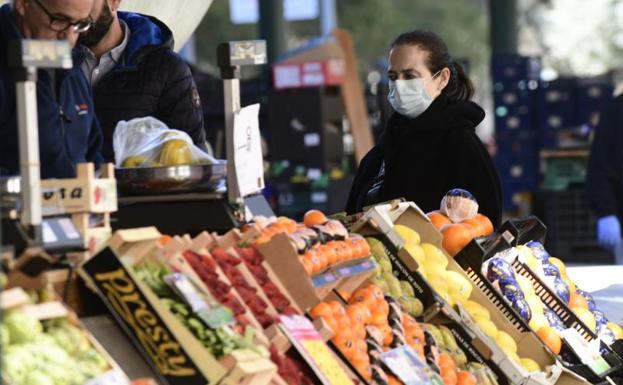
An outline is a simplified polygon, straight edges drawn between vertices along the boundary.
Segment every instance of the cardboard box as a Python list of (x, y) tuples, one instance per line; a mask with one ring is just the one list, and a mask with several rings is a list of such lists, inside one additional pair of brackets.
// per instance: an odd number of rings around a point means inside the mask
[[(133, 255), (125, 254), (123, 260), (109, 248), (106, 249), (82, 265), (79, 271), (91, 287), (95, 289), (120, 324), (156, 372), (160, 374), (162, 382), (172, 385), (213, 384), (238, 384), (242, 377), (254, 384), (268, 384), (276, 372), (276, 368), (265, 355), (259, 355), (254, 351), (241, 358), (245, 350), (239, 350), (236, 357), (223, 357), (218, 361), (169, 310), (163, 306), (160, 300), (134, 273), (127, 265), (150, 256), (137, 254)], [(150, 241), (138, 241), (141, 247), (132, 249), (148, 253), (153, 250), (145, 246)], [(122, 249), (133, 250), (125, 245), (121, 245)], [(255, 356), (255, 360), (251, 359), (249, 355)]]
[(86, 212), (95, 213), (108, 213), (117, 211), (117, 186), (115, 178), (101, 178), (99, 179), (79, 178), (77, 179), (49, 179), (41, 181), (42, 197), (42, 215), (47, 216), (60, 215), (70, 213), (82, 213)]

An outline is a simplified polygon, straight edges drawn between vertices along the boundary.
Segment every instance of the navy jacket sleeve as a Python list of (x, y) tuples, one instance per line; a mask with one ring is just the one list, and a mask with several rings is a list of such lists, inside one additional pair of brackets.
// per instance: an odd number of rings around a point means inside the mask
[(448, 150), (454, 160), (453, 175), (450, 175), (448, 180), (457, 185), (448, 188), (461, 188), (471, 192), (479, 203), (479, 212), (487, 216), (496, 228), (501, 224), (502, 216), (502, 208), (501, 187), (498, 174), (491, 158), (482, 142), (476, 134), (473, 128), (458, 127), (451, 130), (448, 143)]
[(620, 211), (623, 188), (623, 96), (619, 96), (608, 104), (602, 111), (599, 124), (596, 130), (591, 150), (587, 176), (587, 191), (591, 205), (597, 216), (602, 217), (610, 215), (618, 215)]
[(159, 102), (157, 118), (163, 121), (171, 128), (177, 129), (188, 133), (195, 144), (203, 148), (205, 145), (206, 138), (203, 121), (203, 113), (198, 92), (189, 67), (181, 58), (174, 53), (170, 52), (166, 57), (168, 70), (165, 85)]
[(86, 154), (86, 161), (94, 163), (97, 165), (101, 164), (103, 162), (103, 158), (101, 154), (102, 139), (102, 135), (101, 128), (99, 122), (97, 118), (94, 113), (92, 125), (89, 133), (87, 153)]

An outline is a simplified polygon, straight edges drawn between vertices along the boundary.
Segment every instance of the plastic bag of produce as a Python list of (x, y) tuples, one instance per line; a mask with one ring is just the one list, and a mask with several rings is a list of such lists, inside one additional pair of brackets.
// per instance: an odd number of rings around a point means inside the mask
[(478, 204), (474, 196), (468, 191), (459, 188), (448, 191), (442, 199), (440, 207), (440, 212), (447, 216), (453, 223), (459, 223), (475, 217), (478, 213)]
[(136, 167), (147, 167), (170, 166), (198, 164), (211, 164), (216, 162), (214, 158), (193, 144), (192, 140), (188, 134), (182, 131), (168, 128), (164, 123), (153, 117), (144, 117), (118, 122), (113, 135), (113, 145), (115, 156), (115, 163), (117, 167), (131, 168)]

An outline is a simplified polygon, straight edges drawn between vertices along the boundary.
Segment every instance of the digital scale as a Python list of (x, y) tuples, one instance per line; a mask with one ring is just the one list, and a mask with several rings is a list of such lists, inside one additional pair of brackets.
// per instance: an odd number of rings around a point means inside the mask
[[(265, 198), (259, 193), (243, 196), (238, 187), (237, 172), (234, 160), (235, 155), (234, 140), (234, 123), (235, 115), (240, 109), (240, 74), (242, 66), (259, 65), (266, 64), (266, 42), (261, 40), (221, 43), (217, 49), (217, 57), (221, 75), (224, 85), (224, 104), (227, 156), (226, 172), (221, 175), (227, 183), (210, 191), (187, 191), (183, 193), (127, 195), (118, 197), (118, 210), (113, 216), (112, 228), (117, 229), (150, 226), (155, 226), (163, 233), (173, 235), (186, 234), (195, 235), (204, 231), (214, 231), (223, 233), (248, 221), (254, 216), (275, 216)], [(117, 170), (118, 185), (125, 182)]]
[(0, 179), (0, 188), (2, 211), (2, 261), (5, 265), (22, 255), (28, 255), (27, 261), (16, 266), (28, 274), (35, 275), (57, 260), (50, 255), (62, 255), (70, 252), (83, 251), (83, 239), (69, 217), (53, 217), (42, 219), (42, 212), (39, 151), (37, 100), (36, 92), (37, 70), (42, 69), (67, 69), (72, 67), (71, 47), (67, 41), (33, 40), (16, 40), (9, 43), (8, 64), (16, 79), (16, 96), (20, 162), (20, 177), (12, 177)]

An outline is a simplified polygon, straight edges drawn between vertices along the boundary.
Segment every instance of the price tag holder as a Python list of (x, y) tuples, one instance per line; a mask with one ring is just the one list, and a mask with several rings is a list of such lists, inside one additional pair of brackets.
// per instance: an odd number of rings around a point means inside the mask
[(381, 353), (381, 361), (406, 385), (436, 385), (444, 382), (439, 378), (435, 378), (435, 375), (425, 362), (422, 361), (414, 350), (410, 347), (406, 345), (386, 352)]
[(296, 316), (281, 316), (279, 325), (283, 332), (313, 370), (314, 372), (324, 385), (354, 385), (354, 384), (322, 339), (320, 335), (309, 320), (302, 316), (294, 315)]

